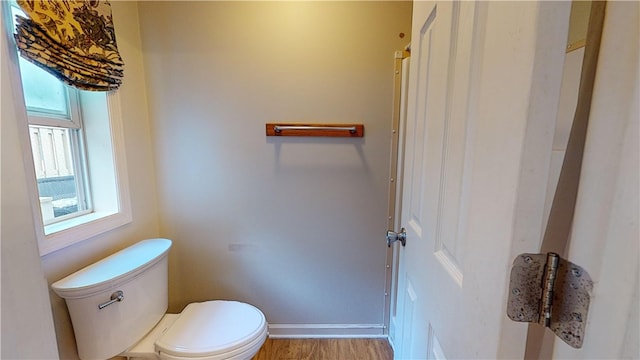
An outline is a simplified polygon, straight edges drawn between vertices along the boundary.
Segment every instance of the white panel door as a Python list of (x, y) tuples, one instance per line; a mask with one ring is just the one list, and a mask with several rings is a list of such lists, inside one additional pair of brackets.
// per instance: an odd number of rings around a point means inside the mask
[[(404, 255), (404, 272), (400, 292), (403, 325), (402, 342), (399, 346), (398, 358), (417, 358), (434, 357), (440, 352), (439, 331), (433, 327), (439, 318), (452, 313), (462, 284), (462, 251), (464, 238), (459, 233), (458, 221), (461, 207), (465, 206), (461, 199), (467, 123), (466, 111), (468, 99), (469, 60), (472, 31), (466, 31), (465, 27), (473, 26), (474, 3), (442, 3), (416, 4), (415, 8), (425, 11), (420, 23), (413, 25), (419, 29), (413, 35), (408, 127), (407, 134), (402, 222), (406, 229), (409, 241), (407, 251)], [(428, 295), (436, 290), (445, 294), (442, 305), (436, 296)], [(456, 34), (456, 24), (463, 29)]]
[(404, 166), (401, 224), (406, 228), (407, 244), (400, 251), (397, 327), (393, 345), (396, 359), (432, 359), (522, 357), (527, 326), (510, 323), (505, 314), (509, 266), (513, 258), (523, 247), (536, 248), (541, 235), (546, 175), (538, 176), (529, 173), (548, 171), (552, 137), (563, 62), (564, 38), (548, 34), (567, 33), (569, 4), (469, 2), (433, 2), (415, 1), (414, 7)]

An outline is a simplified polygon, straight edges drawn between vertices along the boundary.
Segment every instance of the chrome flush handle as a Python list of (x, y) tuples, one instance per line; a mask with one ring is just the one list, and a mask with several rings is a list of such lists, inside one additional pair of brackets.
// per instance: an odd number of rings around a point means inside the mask
[(111, 294), (110, 300), (104, 303), (98, 305), (98, 309), (102, 309), (116, 302), (121, 302), (124, 298), (123, 291), (119, 290)]

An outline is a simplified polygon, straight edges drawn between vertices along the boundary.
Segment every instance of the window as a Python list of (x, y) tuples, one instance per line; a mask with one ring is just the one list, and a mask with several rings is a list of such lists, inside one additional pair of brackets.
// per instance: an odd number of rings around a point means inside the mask
[[(86, 176), (86, 161), (84, 143), (84, 133), (80, 111), (78, 91), (67, 86), (39, 67), (20, 57), (19, 62), (23, 91), (28, 117), (30, 140), (36, 175), (42, 221), (46, 225), (91, 212), (91, 199)], [(25, 16), (17, 4), (12, 3), (12, 14), (14, 19), (17, 14)]]
[[(131, 221), (119, 104), (118, 93), (82, 91), (68, 86), (41, 68), (18, 56), (19, 71), (27, 117), (31, 154), (25, 154), (33, 164), (33, 202), (39, 205), (33, 207), (39, 237), (40, 253), (44, 255), (122, 225)], [(18, 5), (13, 0), (10, 4), (12, 19), (17, 14), (23, 15)]]

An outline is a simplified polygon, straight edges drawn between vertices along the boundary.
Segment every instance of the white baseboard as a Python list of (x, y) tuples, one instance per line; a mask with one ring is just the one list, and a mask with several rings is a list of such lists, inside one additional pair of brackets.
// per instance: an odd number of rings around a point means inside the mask
[(384, 325), (380, 324), (269, 324), (269, 337), (274, 338), (388, 338), (384, 331)]

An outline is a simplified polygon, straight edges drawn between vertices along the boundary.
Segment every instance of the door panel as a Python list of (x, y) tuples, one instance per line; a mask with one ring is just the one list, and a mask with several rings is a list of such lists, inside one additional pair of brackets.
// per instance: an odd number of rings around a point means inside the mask
[[(412, 48), (412, 62), (415, 61), (414, 96), (410, 98), (405, 173), (408, 180), (404, 190), (402, 219), (406, 222), (408, 238), (412, 239), (411, 251), (404, 254), (406, 263), (405, 306), (411, 305), (405, 314), (405, 331), (403, 347), (399, 358), (424, 358), (431, 356), (441, 357), (445, 355), (438, 342), (438, 332), (442, 327), (438, 325), (444, 315), (453, 313), (460, 294), (463, 276), (462, 268), (464, 241), (460, 220), (465, 204), (462, 197), (465, 178), (466, 135), (469, 122), (466, 112), (468, 107), (469, 74), (475, 7), (473, 3), (448, 2), (435, 4), (425, 9), (425, 15)], [(445, 293), (441, 298), (429, 296), (429, 285)], [(420, 277), (414, 285), (412, 274)]]
[[(400, 262), (398, 282), (398, 331), (394, 346), (396, 359), (421, 359), (522, 357), (526, 327), (508, 323), (505, 312), (509, 264), (522, 247), (535, 249), (540, 238), (548, 169), (564, 54), (564, 39), (550, 34), (567, 31), (569, 5), (560, 3), (444, 2), (416, 1), (414, 7), (401, 222), (407, 233), (407, 247), (398, 246)], [(530, 176), (541, 171), (543, 176)]]
[(416, 326), (414, 312), (415, 314), (416, 302), (417, 298), (410, 278), (406, 276), (405, 290), (403, 300), (403, 319), (402, 326), (408, 330), (403, 332), (401, 347), (402, 354), (410, 354), (410, 357), (414, 358), (416, 353), (421, 353), (420, 343), (416, 344), (415, 341), (415, 334), (414, 327)]

